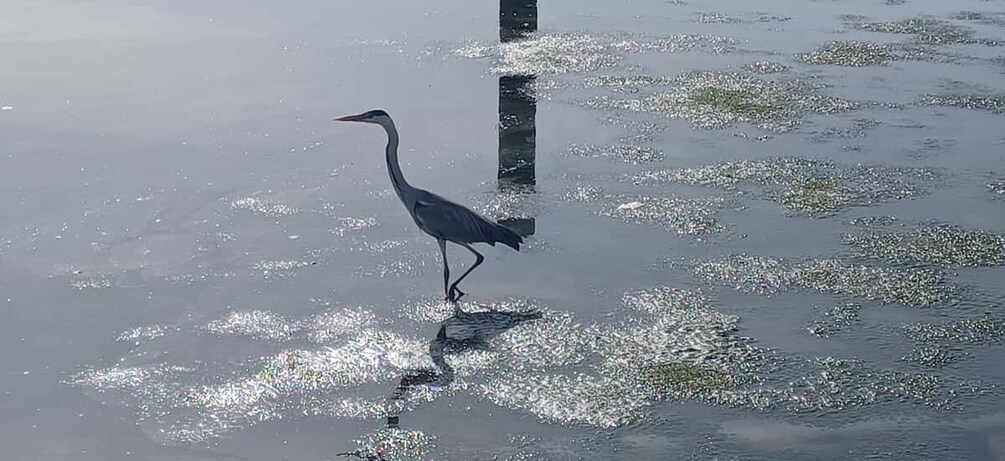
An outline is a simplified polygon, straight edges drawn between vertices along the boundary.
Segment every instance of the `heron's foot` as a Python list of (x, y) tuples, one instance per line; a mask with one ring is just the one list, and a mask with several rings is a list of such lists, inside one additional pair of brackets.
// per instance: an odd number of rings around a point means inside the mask
[(454, 302), (455, 302), (459, 301), (462, 297), (466, 295), (466, 293), (462, 291), (455, 286), (450, 288), (450, 296)]

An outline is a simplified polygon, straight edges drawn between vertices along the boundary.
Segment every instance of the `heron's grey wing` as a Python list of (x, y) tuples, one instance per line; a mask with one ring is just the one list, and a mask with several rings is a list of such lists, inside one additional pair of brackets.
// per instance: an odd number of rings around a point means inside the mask
[(483, 218), (474, 212), (451, 202), (432, 202), (421, 200), (416, 202), (414, 209), (414, 215), (417, 223), (428, 233), (434, 237), (456, 242), (468, 243), (483, 242), (495, 245), (495, 224)]

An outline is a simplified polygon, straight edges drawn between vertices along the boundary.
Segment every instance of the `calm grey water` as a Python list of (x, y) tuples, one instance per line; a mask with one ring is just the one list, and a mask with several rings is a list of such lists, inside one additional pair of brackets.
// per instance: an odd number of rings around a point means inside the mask
[[(242, 459), (407, 459), (1005, 459), (1004, 381), (1005, 147), (1005, 4), (998, 1), (541, 1), (537, 33), (500, 46), (498, 2), (67, 1), (4, 3), (0, 10), (0, 353), (0, 458), (13, 460)], [(378, 107), (388, 110), (401, 128), (401, 160), (407, 179), (494, 217), (534, 228), (522, 252), (485, 247), (486, 263), (464, 282), (466, 314), (454, 315), (440, 301), (440, 263), (434, 241), (420, 233), (391, 191), (382, 157), (384, 135), (376, 126), (332, 123), (331, 118)], [(534, 161), (535, 186), (515, 188), (499, 182), (500, 152)], [(871, 235), (886, 237), (872, 254), (853, 239)], [(471, 255), (451, 246), (455, 275)], [(434, 363), (444, 358), (457, 372), (447, 381)], [(802, 58), (835, 40), (851, 46)]]

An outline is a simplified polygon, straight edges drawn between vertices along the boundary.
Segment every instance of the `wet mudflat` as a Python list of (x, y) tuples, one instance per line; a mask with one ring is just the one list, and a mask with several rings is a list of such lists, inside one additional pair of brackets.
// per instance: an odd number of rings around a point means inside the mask
[[(547, 2), (528, 10), (525, 2), (410, 2), (391, 8), (377, 4), (201, 2), (15, 4), (0, 19), (0, 304), (7, 315), (0, 329), (0, 457), (7, 459), (510, 459), (1002, 459), (1005, 455), (1003, 344), (1005, 337), (1005, 132), (1005, 5), (983, 1), (650, 2)], [(456, 310), (440, 301), (440, 260), (435, 242), (418, 232), (390, 188), (383, 160), (384, 134), (376, 127), (335, 125), (332, 117), (379, 107), (388, 110), (400, 126), (402, 167), (407, 178), (527, 233), (523, 252), (486, 248), (486, 262), (463, 285), (469, 294)], [(466, 251), (451, 247), (452, 263), (468, 264)], [(499, 21), (500, 6), (518, 20)]]

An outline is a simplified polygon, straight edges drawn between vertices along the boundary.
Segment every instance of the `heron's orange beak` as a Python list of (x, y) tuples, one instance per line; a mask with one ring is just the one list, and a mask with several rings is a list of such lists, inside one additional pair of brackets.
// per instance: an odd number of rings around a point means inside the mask
[(349, 115), (340, 117), (333, 119), (336, 121), (360, 121), (364, 120), (364, 116), (361, 114), (357, 115)]

